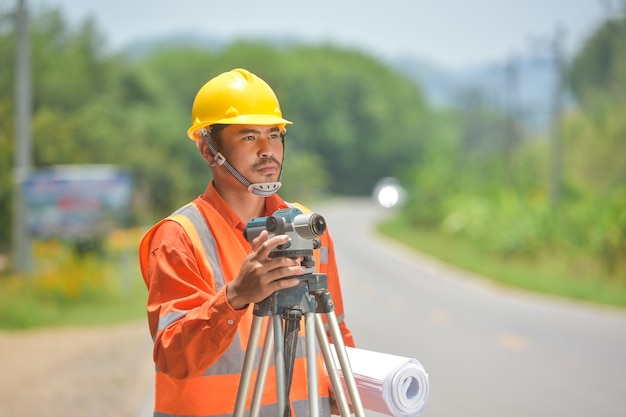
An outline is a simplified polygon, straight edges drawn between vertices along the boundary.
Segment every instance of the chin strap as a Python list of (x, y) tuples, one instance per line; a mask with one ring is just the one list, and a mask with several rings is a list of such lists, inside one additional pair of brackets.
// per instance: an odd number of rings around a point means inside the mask
[(252, 183), (247, 179), (229, 163), (226, 159), (217, 149), (213, 142), (212, 138), (208, 129), (202, 129), (201, 134), (201, 139), (209, 148), (214, 157), (209, 163), (212, 166), (216, 164), (224, 167), (250, 192), (256, 195), (267, 197), (275, 194), (282, 185), (280, 181), (282, 177), (282, 161), (281, 164), (281, 170), (279, 176), (279, 181), (273, 182)]

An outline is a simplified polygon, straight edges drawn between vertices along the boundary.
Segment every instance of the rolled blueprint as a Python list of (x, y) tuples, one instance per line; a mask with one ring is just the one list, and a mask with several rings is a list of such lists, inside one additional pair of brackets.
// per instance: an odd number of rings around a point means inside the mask
[[(356, 383), (364, 408), (373, 411), (397, 417), (413, 417), (419, 415), (423, 410), (427, 401), (429, 389), (428, 375), (420, 362), (414, 359), (377, 352), (347, 347), (347, 353)], [(343, 377), (337, 357), (335, 355), (335, 362), (339, 371), (340, 378), (343, 383)]]

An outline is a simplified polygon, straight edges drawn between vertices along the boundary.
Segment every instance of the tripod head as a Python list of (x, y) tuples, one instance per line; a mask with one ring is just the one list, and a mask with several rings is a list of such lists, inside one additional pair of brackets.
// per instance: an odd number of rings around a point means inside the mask
[(334, 311), (334, 304), (328, 290), (326, 274), (305, 274), (298, 277), (301, 283), (293, 287), (279, 290), (254, 305), (253, 314), (256, 316), (261, 316), (284, 315), (290, 311), (296, 309), (303, 313), (326, 313)]

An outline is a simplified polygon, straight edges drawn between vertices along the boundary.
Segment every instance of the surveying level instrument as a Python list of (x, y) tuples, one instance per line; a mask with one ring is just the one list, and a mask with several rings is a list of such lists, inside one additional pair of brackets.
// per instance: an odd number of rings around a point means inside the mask
[[(251, 402), (249, 417), (258, 417), (268, 369), (273, 351), (276, 374), (277, 417), (291, 417), (291, 407), (289, 398), (301, 319), (304, 317), (304, 327), (309, 417), (320, 417), (318, 385), (317, 348), (319, 346), (341, 416), (347, 417), (351, 415), (350, 404), (356, 417), (365, 417), (364, 411), (338, 322), (334, 310), (334, 305), (327, 283), (327, 274), (314, 273), (313, 249), (320, 248), (320, 243), (316, 238), (324, 233), (326, 226), (324, 218), (316, 213), (303, 214), (298, 208), (278, 210), (270, 217), (250, 219), (244, 231), (245, 238), (250, 242), (264, 230), (268, 230), (270, 235), (287, 234), (292, 239), (286, 244), (278, 247), (270, 253), (271, 257), (284, 256), (302, 259), (302, 265), (307, 268), (305, 274), (298, 276), (300, 283), (293, 287), (277, 291), (254, 306), (252, 324), (241, 375), (233, 417), (243, 417), (254, 370), (258, 345), (264, 318), (269, 317)], [(322, 317), (325, 316), (350, 402), (347, 397), (334, 360)]]

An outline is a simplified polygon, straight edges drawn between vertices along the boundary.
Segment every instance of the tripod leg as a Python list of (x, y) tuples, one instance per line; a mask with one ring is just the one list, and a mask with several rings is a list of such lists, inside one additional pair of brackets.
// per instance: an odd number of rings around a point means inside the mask
[(309, 417), (319, 417), (318, 375), (316, 350), (315, 323), (315, 312), (309, 312), (305, 314), (305, 333), (307, 373), (308, 379), (309, 415)]
[(285, 386), (286, 388), (284, 341), (284, 334), (282, 326), (283, 325), (281, 315), (276, 314), (272, 316), (274, 333), (275, 360), (276, 380), (277, 406), (281, 413), (285, 408), (287, 400), (286, 399), (286, 393)]
[[(283, 314), (282, 316), (285, 323), (285, 334), (284, 338), (285, 358), (285, 376), (286, 380), (285, 387), (286, 399), (289, 402), (294, 370), (294, 363), (297, 351), (298, 337), (302, 315), (302, 309), (300, 308), (288, 307), (283, 310)], [(283, 411), (283, 417), (291, 417), (292, 413), (289, 403)]]
[(315, 328), (320, 348), (322, 352), (327, 370), (339, 409), (342, 417), (346, 417), (350, 416), (350, 411), (348, 402), (338, 374), (338, 370), (332, 355), (330, 346), (321, 316), (318, 313), (315, 318)]
[(346, 349), (340, 329), (334, 311), (332, 311), (326, 314), (327, 321), (342, 371), (344, 377), (344, 381), (348, 390), (356, 417), (365, 417), (365, 413), (363, 407), (348, 357)]
[(251, 330), (244, 358), (244, 362), (238, 391), (236, 401), (233, 417), (243, 417), (245, 409), (245, 405), (247, 397), (254, 365), (257, 347), (263, 321), (263, 317), (259, 316), (254, 316), (252, 321)]
[(273, 330), (274, 326), (272, 321), (269, 321), (267, 327), (263, 349), (256, 380), (249, 416), (254, 417), (259, 416), (262, 397), (266, 381), (266, 378), (274, 342), (273, 335)]

